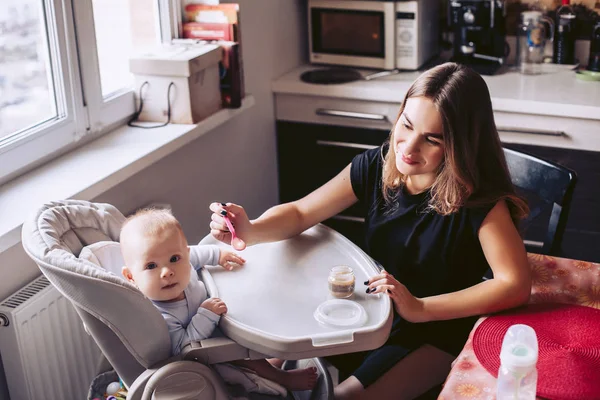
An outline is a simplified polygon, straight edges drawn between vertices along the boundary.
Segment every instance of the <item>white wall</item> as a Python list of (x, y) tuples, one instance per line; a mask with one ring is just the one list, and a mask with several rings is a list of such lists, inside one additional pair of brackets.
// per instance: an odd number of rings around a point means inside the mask
[[(306, 62), (306, 0), (237, 0), (241, 8), (241, 23), (246, 90), (255, 97), (256, 104), (249, 111), (153, 165), (93, 200), (113, 204), (126, 214), (138, 207), (153, 202), (170, 203), (176, 216), (180, 219), (190, 242), (196, 242), (208, 233), (210, 218), (209, 203), (215, 201), (231, 201), (244, 205), (250, 217), (256, 217), (269, 206), (276, 204), (278, 200), (276, 144), (273, 97), (270, 87), (271, 81), (300, 64)], [(0, 299), (4, 298), (38, 275), (39, 271), (18, 245), (0, 254)], [(0, 370), (0, 399), (9, 399), (3, 375)]]
[(174, 213), (181, 220), (190, 243), (196, 241), (208, 233), (209, 213), (208, 206), (210, 202), (219, 201), (237, 202), (245, 206), (250, 216), (255, 216), (277, 202), (277, 169), (273, 95), (270, 88), (271, 81), (304, 61), (306, 52), (301, 40), (306, 29), (300, 16), (305, 14), (303, 0), (241, 0), (242, 20), (241, 24), (246, 88), (255, 98), (256, 104), (250, 111), (155, 164), (117, 187), (100, 196), (95, 200), (112, 203), (125, 213), (149, 202), (167, 202), (172, 204)]

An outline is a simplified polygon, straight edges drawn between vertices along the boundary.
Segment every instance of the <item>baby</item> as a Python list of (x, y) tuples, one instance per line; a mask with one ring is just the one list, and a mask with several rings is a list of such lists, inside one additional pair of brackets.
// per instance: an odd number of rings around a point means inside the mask
[[(135, 284), (142, 293), (151, 300), (161, 313), (167, 323), (172, 345), (172, 355), (179, 354), (184, 346), (191, 342), (205, 339), (211, 336), (221, 316), (227, 312), (226, 304), (219, 298), (208, 298), (204, 283), (198, 279), (196, 271), (206, 265), (219, 265), (229, 270), (233, 269), (234, 264), (244, 265), (245, 260), (236, 254), (211, 245), (188, 246), (182, 227), (169, 210), (144, 209), (129, 217), (122, 227), (120, 237), (121, 249), (125, 265), (122, 269), (123, 276), (129, 281)], [(233, 363), (252, 370), (260, 376), (278, 383), (290, 390), (306, 390), (314, 387), (317, 377), (316, 370), (312, 368), (284, 371), (274, 365), (281, 365), (281, 360), (271, 360), (272, 364), (266, 360), (240, 360)]]

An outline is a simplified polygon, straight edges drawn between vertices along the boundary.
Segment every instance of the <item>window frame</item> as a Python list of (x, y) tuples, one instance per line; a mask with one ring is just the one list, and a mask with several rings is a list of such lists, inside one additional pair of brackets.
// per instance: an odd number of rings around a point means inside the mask
[(155, 4), (157, 8), (156, 14), (158, 17), (158, 35), (162, 44), (171, 44), (172, 40), (181, 38), (183, 30), (183, 20), (182, 16), (183, 10), (183, 4), (184, 0), (157, 0)]
[(93, 43), (93, 46), (83, 45), (78, 48), (80, 70), (83, 89), (83, 96), (88, 115), (88, 134), (94, 134), (102, 132), (115, 126), (123, 124), (135, 111), (135, 101), (133, 89), (120, 91), (111, 95), (107, 100), (103, 98), (100, 74), (99, 58), (97, 51), (92, 0), (73, 0), (76, 36), (78, 43)]

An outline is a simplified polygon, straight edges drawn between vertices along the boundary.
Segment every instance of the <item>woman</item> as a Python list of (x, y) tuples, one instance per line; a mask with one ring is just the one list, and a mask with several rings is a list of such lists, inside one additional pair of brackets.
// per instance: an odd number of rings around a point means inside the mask
[[(391, 334), (385, 345), (373, 351), (332, 357), (332, 363), (351, 375), (335, 388), (336, 398), (413, 399), (443, 381), (449, 372), (451, 362), (461, 350), (477, 317), (523, 304), (529, 297), (531, 281), (525, 249), (515, 224), (528, 212), (526, 204), (514, 192), (494, 121), (489, 92), (483, 79), (468, 67), (448, 62), (422, 74), (407, 92), (388, 142), (381, 147), (356, 156), (350, 165), (330, 181), (302, 199), (273, 207), (251, 222), (242, 207), (229, 203), (212, 203), (211, 233), (218, 239), (230, 244), (231, 238), (222, 215), (227, 215), (236, 227), (237, 238), (232, 244), (238, 251), (249, 245), (289, 238), (359, 202), (366, 212), (366, 251), (383, 266), (385, 271), (365, 282), (367, 293), (386, 293), (393, 301), (395, 312)], [(483, 275), (490, 266), (495, 278), (482, 282)]]

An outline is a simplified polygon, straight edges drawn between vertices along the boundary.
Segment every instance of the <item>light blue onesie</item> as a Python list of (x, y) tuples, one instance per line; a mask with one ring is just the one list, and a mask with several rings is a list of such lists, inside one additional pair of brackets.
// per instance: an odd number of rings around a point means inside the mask
[(174, 302), (153, 301), (154, 305), (158, 308), (167, 323), (172, 345), (172, 355), (178, 355), (184, 346), (191, 342), (205, 339), (211, 336), (219, 320), (220, 316), (200, 306), (202, 302), (208, 298), (207, 292), (204, 283), (198, 279), (197, 271), (206, 265), (218, 265), (220, 251), (217, 246), (209, 245), (190, 246), (191, 279), (189, 285), (184, 289), (185, 299)]

